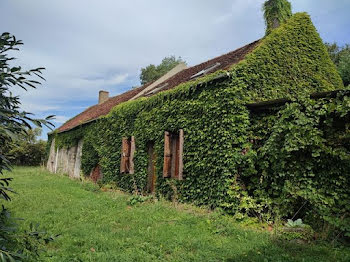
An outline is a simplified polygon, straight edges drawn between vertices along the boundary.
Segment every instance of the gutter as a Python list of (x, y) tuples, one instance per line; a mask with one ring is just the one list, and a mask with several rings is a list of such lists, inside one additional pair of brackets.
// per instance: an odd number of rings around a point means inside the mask
[[(253, 103), (246, 104), (247, 107), (252, 110), (267, 108), (284, 105), (284, 104), (293, 101), (290, 99), (274, 99), (276, 100), (271, 100)], [(339, 90), (330, 91), (314, 93), (310, 95), (310, 98), (315, 99), (324, 98), (328, 97), (331, 98), (335, 98), (338, 93), (346, 91), (344, 92), (350, 93), (350, 90), (339, 89)]]

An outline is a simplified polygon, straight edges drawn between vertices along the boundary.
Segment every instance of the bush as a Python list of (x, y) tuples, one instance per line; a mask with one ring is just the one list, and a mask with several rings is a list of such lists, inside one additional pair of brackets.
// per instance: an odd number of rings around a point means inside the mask
[(18, 136), (17, 139), (8, 145), (8, 151), (7, 156), (10, 161), (13, 165), (30, 166), (35, 166), (39, 165), (44, 162), (46, 155), (46, 141), (41, 140), (37, 140), (37, 138), (41, 133), (41, 129), (36, 128), (38, 129), (28, 130)]
[(2, 210), (0, 212), (0, 261), (35, 261), (39, 258), (40, 252), (44, 247), (48, 243), (54, 240), (59, 235), (53, 236), (48, 235), (46, 231), (39, 229), (39, 225), (30, 224), (29, 228), (24, 230), (20, 230), (15, 222), (16, 219), (12, 217), (10, 212), (2, 206)]
[(33, 144), (31, 143), (19, 143), (21, 144), (15, 146), (10, 150), (9, 155), (9, 159), (13, 165), (30, 166), (35, 166), (40, 165), (44, 161), (46, 153), (46, 142), (41, 140)]

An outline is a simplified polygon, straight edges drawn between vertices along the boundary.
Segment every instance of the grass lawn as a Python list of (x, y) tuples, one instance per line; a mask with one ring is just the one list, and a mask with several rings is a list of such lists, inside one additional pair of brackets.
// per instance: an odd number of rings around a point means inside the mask
[(43, 261), (176, 261), (290, 261), (350, 261), (350, 250), (345, 248), (337, 248), (315, 244), (301, 245), (276, 242), (266, 231), (249, 230), (230, 218), (222, 215), (186, 205), (175, 206), (171, 203), (163, 201), (141, 203), (134, 206), (128, 206), (128, 200), (130, 196), (117, 192), (101, 192), (91, 183), (74, 181), (64, 176), (50, 174), (39, 168), (15, 168), (11, 175), (15, 178), (11, 186), (20, 194), (13, 196), (13, 200), (8, 206), (13, 211), (15, 216), (24, 219), (23, 224), (37, 222), (51, 234), (62, 234), (55, 241), (49, 244), (47, 252), (42, 254)]

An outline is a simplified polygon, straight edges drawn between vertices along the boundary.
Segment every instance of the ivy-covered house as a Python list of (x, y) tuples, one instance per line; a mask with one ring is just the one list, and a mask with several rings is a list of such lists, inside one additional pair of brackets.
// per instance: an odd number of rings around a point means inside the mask
[[(109, 98), (109, 93), (105, 91), (99, 91), (98, 104), (90, 107), (64, 124), (55, 131), (60, 136), (74, 137), (70, 134), (74, 131), (79, 133), (74, 142), (70, 144), (64, 143), (60, 147), (58, 143), (55, 147), (53, 142), (51, 146), (50, 160), (48, 162), (48, 169), (53, 172), (67, 173), (72, 177), (80, 178), (80, 171), (81, 167), (80, 158), (82, 154), (83, 142), (83, 135), (81, 134), (85, 128), (100, 118), (109, 114), (114, 107), (128, 101), (137, 101), (152, 97), (161, 92), (175, 89), (179, 85), (186, 82), (197, 80), (206, 75), (216, 72), (229, 69), (233, 65), (244, 59), (245, 55), (249, 53), (260, 43), (257, 41), (239, 49), (208, 61), (192, 67), (187, 68), (185, 64), (181, 63), (172, 70), (158, 80), (114, 97)], [(227, 78), (229, 72), (219, 75), (218, 80)], [(133, 165), (133, 156), (134, 152), (132, 152), (131, 159), (129, 159), (127, 165)], [(123, 140), (120, 145), (129, 146), (127, 140)], [(86, 171), (88, 176), (93, 169)], [(130, 141), (132, 136), (127, 136)], [(123, 173), (130, 171), (121, 171)], [(79, 139), (80, 143), (76, 143)], [(131, 153), (125, 153), (128, 155)]]
[(235, 214), (246, 213), (259, 216), (270, 215), (275, 211), (284, 217), (293, 214), (303, 205), (299, 215), (311, 212), (329, 222), (336, 217), (343, 228), (349, 225), (348, 209), (349, 195), (350, 145), (348, 131), (350, 99), (319, 35), (307, 14), (297, 13), (262, 39), (234, 51), (195, 66), (187, 68), (181, 64), (157, 81), (110, 98), (106, 92), (100, 92), (99, 102), (73, 118), (49, 135), (50, 149), (47, 167), (51, 172), (68, 173), (71, 177), (89, 176), (104, 183), (113, 183), (125, 191), (141, 194), (153, 194), (213, 207), (221, 207)]

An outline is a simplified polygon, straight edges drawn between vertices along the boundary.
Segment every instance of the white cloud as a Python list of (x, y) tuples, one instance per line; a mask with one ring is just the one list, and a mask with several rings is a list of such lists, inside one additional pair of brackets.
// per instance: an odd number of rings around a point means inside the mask
[[(182, 56), (190, 66), (235, 49), (264, 36), (264, 23), (261, 7), (264, 0), (222, 0), (218, 1), (202, 0), (179, 0), (175, 1), (153, 0), (146, 1), (142, 0), (125, 1), (109, 0), (61, 0), (57, 1), (37, 0), (26, 1), (20, 0), (0, 0), (0, 7), (3, 12), (0, 19), (3, 30), (11, 32), (24, 41), (24, 45), (16, 56), (19, 57), (18, 63), (29, 68), (41, 66), (47, 67), (44, 75), (47, 80), (42, 87), (28, 92), (16, 91), (22, 98), (23, 107), (30, 111), (41, 115), (45, 113), (71, 117), (87, 106), (97, 102), (98, 91), (102, 89), (116, 95), (139, 83), (138, 76), (140, 68), (152, 63), (157, 64), (166, 56), (171, 55)], [(329, 41), (350, 42), (350, 35), (345, 33), (350, 27), (347, 11), (350, 7), (350, 2), (346, 0), (331, 1), (327, 0), (292, 0), (294, 11), (306, 11), (310, 13), (322, 35)]]
[(79, 78), (72, 80), (76, 82), (74, 84), (76, 88), (93, 86), (99, 87), (100, 86), (109, 86), (118, 85), (123, 83), (127, 80), (128, 76), (128, 74), (126, 73), (124, 74), (116, 74), (110, 77), (99, 78), (91, 79), (83, 79)]
[(22, 110), (29, 112), (34, 112), (38, 113), (41, 112), (45, 112), (59, 109), (59, 107), (58, 106), (46, 105), (42, 103), (39, 103), (35, 104), (24, 101), (23, 103), (23, 100), (21, 106)]
[(214, 19), (214, 24), (221, 24), (229, 21), (232, 17), (232, 13), (226, 13), (228, 14), (224, 14), (219, 16)]
[(56, 118), (52, 121), (59, 124), (62, 124), (69, 120), (69, 117), (63, 116), (58, 116), (60, 115), (54, 117)]

